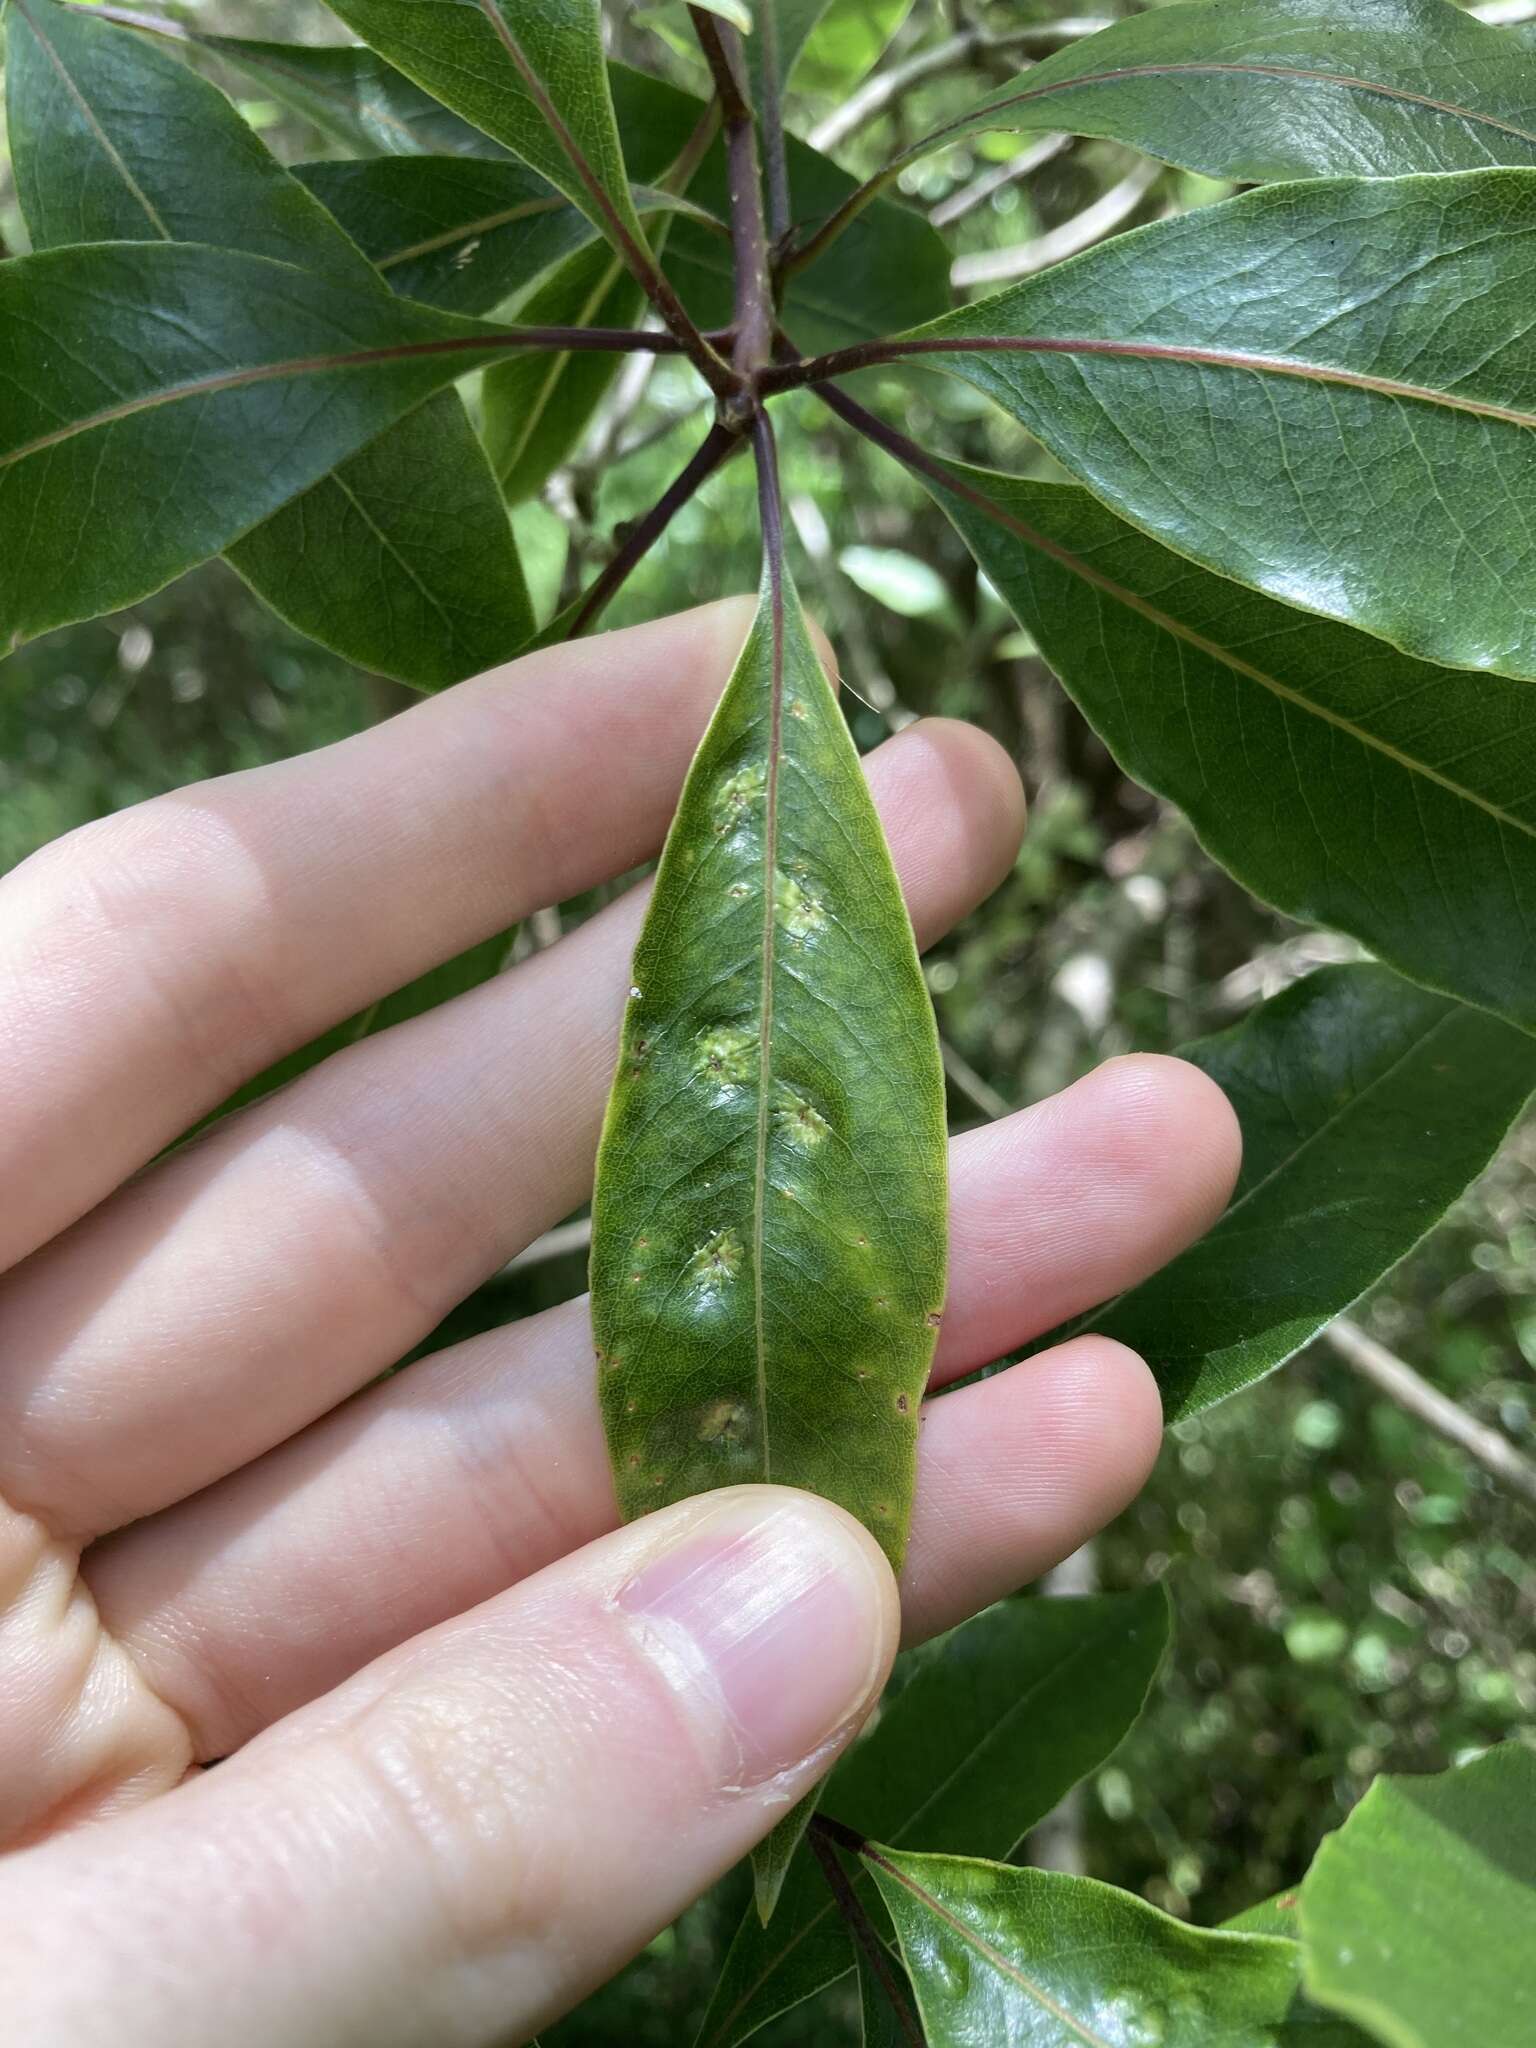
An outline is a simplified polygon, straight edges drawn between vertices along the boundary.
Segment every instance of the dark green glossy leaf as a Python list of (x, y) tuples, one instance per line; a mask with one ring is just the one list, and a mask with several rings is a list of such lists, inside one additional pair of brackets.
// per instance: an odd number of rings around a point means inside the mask
[(1536, 294), (1536, 171), (1496, 170), (1443, 176), (1274, 186), (1125, 236), (922, 330), (926, 340), (1007, 337), (1009, 348), (936, 358), (1002, 404), (1106, 502), (1189, 557), (1294, 605), (1346, 621), (1430, 660), (1536, 678)]
[(187, 39), (192, 53), (210, 56), (253, 80), (273, 99), (359, 155), (452, 154), (502, 159), (506, 153), (500, 144), (444, 106), (370, 49), (349, 45), (300, 45), (190, 32)]
[(951, 466), (952, 473), (999, 512), (995, 519), (971, 499), (932, 486), (986, 572), (1128, 774), (1183, 807), (1207, 849), (1255, 894), (1293, 916), (1346, 931), (1410, 977), (1536, 1028), (1536, 702), (1528, 685), (1430, 666), (1351, 629), (1298, 612), (1183, 560), (1119, 520), (1085, 491)]
[[(495, 162), (455, 157), (406, 157), (317, 162), (297, 166), (294, 175), (348, 231), (395, 293), (466, 314), (486, 314), (535, 285), (552, 267), (593, 242), (597, 233), (590, 220), (536, 173), (510, 159)], [(693, 211), (688, 201), (641, 186), (633, 194), (639, 212)]]
[(543, 175), (608, 232), (615, 228), (644, 243), (631, 195), (608, 83), (598, 0), (435, 0), (328, 0), (334, 12), (385, 60)]
[(1030, 68), (903, 157), (989, 129), (1058, 130), (1120, 139), (1164, 160), (1214, 176), (1250, 182), (1323, 175), (1394, 175), (1536, 164), (1536, 56), (1522, 54), (1507, 36), (1444, 0), (1195, 0), (1130, 17)]
[(827, 10), (830, 0), (753, 0), (753, 29), (745, 51), (756, 106), (764, 105), (765, 87), (781, 96), (800, 54), (820, 18)]
[[(908, 1682), (881, 1714), (875, 1729), (832, 1773), (821, 1808), (847, 1825), (905, 1844), (1006, 1856), (1074, 1784), (1110, 1754), (1137, 1719), (1168, 1642), (1169, 1614), (1165, 1595), (1156, 1590), (1069, 1600), (1012, 1600), (989, 1610), (917, 1656)], [(729, 2048), (847, 1972), (851, 1959), (846, 1931), (811, 1855), (803, 1848), (790, 1869), (771, 1924), (766, 1930), (751, 1907), (739, 1927), (699, 2036), (700, 2048)], [(871, 1898), (867, 1877), (860, 1881), (860, 1897)]]
[(896, 1927), (931, 2048), (1281, 2048), (1331, 2048), (1353, 2034), (1291, 2021), (1300, 1983), (1300, 1951), (1290, 1941), (1190, 1927), (1161, 1913), (1138, 1897), (1090, 1879), (951, 1856), (912, 1854), (872, 1846), (865, 1858)]
[[(384, 297), (372, 266), (321, 205), (278, 165), (224, 97), (153, 42), (50, 0), (18, 0), (11, 17), (7, 87), (19, 198), (36, 249), (83, 241), (217, 242), (319, 270)], [(457, 397), (444, 391), (229, 549), (232, 566), (293, 625), (357, 663), (423, 687), (438, 687), (506, 659), (532, 631), (532, 615), (506, 514), (483, 450)]]
[(1428, 1777), (1383, 1777), (1376, 1781), (1339, 1831), (1325, 1838), (1302, 1888), (1300, 1915), (1307, 1987), (1314, 1999), (1353, 2018), (1389, 2048), (1528, 2048), (1536, 2030), (1536, 1753), (1511, 1740), (1458, 1770)]
[(592, 1307), (603, 1410), (620, 1504), (627, 1517), (718, 1485), (770, 1479), (823, 1493), (866, 1522), (896, 1564), (904, 1546), (915, 1474), (918, 1411), (944, 1302), (946, 1128), (938, 1039), (908, 920), (856, 752), (792, 591), (786, 587), (781, 631), (766, 585), (760, 614), (690, 772), (667, 842), (633, 968), (633, 989), (599, 1156), (593, 1208)]
[(1187, 1047), (1184, 1054), (1224, 1088), (1243, 1126), (1244, 1165), (1231, 1208), (1203, 1240), (1089, 1322), (1142, 1352), (1157, 1372), (1170, 1422), (1228, 1396), (1284, 1362), (1404, 1257), (1486, 1165), (1536, 1084), (1536, 1042), (1499, 1020), (1403, 982), (1382, 967), (1324, 968), (1270, 1001), (1234, 1029)]
[(6, 378), (0, 384), (0, 651), (58, 625), (130, 604), (231, 543), (309, 487), (458, 375), (505, 352), (496, 330), (353, 284), (263, 258), (183, 244), (119, 242), (44, 252), (0, 264), (0, 324), (7, 336)]

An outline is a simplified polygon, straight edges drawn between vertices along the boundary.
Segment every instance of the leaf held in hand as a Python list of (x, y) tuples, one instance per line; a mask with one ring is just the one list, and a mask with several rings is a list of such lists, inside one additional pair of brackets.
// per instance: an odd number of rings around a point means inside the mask
[(711, 1487), (753, 1480), (800, 1485), (837, 1501), (871, 1528), (895, 1565), (902, 1558), (914, 1477), (918, 1414), (945, 1297), (945, 1101), (936, 1032), (907, 916), (854, 747), (790, 586), (778, 619), (770, 576), (756, 623), (688, 776), (639, 945), (594, 1194), (593, 1316), (603, 1410), (621, 1506), (628, 1517)]

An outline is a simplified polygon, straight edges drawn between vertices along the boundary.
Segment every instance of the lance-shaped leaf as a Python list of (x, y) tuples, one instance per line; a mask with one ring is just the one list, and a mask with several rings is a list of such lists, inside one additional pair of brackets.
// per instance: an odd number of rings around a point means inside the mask
[[(498, 330), (270, 259), (181, 243), (113, 243), (44, 252), (0, 264), (0, 325), (7, 337), (6, 376), (0, 383), (0, 651), (55, 626), (130, 604), (239, 538), (457, 376), (504, 353), (508, 341)], [(92, 337), (88, 356), (78, 348), (82, 332)]]
[(1088, 1322), (1143, 1352), (1159, 1378), (1169, 1421), (1209, 1406), (1282, 1364), (1406, 1255), (1490, 1160), (1536, 1084), (1536, 1042), (1498, 1019), (1405, 983), (1381, 967), (1322, 969), (1265, 1004), (1238, 1027), (1185, 1048), (1184, 1055), (1220, 1084), (1236, 1109), (1243, 1132), (1243, 1170), (1230, 1208), (1205, 1239)]
[(1359, 2040), (1353, 2029), (1296, 2013), (1302, 1964), (1296, 1944), (1264, 1936), (1199, 1929), (1174, 1920), (1133, 1895), (1090, 1879), (951, 1856), (909, 1854), (872, 1844), (863, 1854), (895, 1925), (931, 2048), (1207, 2048), (1342, 2048)]
[(502, 160), (507, 152), (479, 128), (459, 117), (371, 50), (353, 45), (302, 45), (185, 31), (183, 45), (190, 55), (210, 57), (257, 83), (266, 95), (359, 155), (455, 154)]
[[(546, 272), (594, 242), (598, 234), (590, 220), (535, 172), (511, 160), (491, 161), (439, 156), (315, 162), (295, 166), (294, 175), (347, 231), (395, 293), (466, 314), (486, 314), (536, 285)], [(633, 195), (640, 213), (687, 212), (722, 238), (728, 230), (686, 199), (638, 186)]]
[(609, 233), (643, 248), (644, 238), (632, 201), (609, 88), (598, 0), (440, 0), (424, 7), (419, 0), (329, 0), (333, 10), (378, 54), (434, 97), (544, 175)]
[(592, 1304), (602, 1403), (621, 1507), (628, 1517), (715, 1486), (762, 1479), (805, 1487), (835, 1500), (871, 1527), (895, 1565), (902, 1556), (914, 1482), (918, 1411), (945, 1299), (946, 1129), (938, 1040), (913, 937), (857, 755), (790, 585), (770, 552), (760, 613), (687, 778), (634, 961), (632, 990), (599, 1157), (593, 1208)]
[(1379, 1777), (1337, 1832), (1325, 1838), (1301, 1890), (1300, 1921), (1307, 1988), (1315, 2000), (1354, 2019), (1391, 2048), (1528, 2048), (1536, 2027), (1536, 1754), (1511, 1740), (1457, 1770), (1429, 1777)]
[[(821, 1809), (846, 1825), (906, 1845), (1007, 1856), (1071, 1786), (1108, 1756), (1136, 1721), (1166, 1648), (1171, 1620), (1161, 1588), (1068, 1600), (1012, 1600), (982, 1614), (915, 1658), (913, 1673), (869, 1735), (837, 1766), (824, 1792)], [(700, 2048), (730, 2048), (846, 1973), (852, 1961), (846, 1930), (809, 1851), (802, 1849), (790, 1867), (772, 1922), (766, 1929), (750, 1906), (733, 1941), (699, 2036)], [(866, 1875), (857, 1879), (861, 1898), (872, 1900)]]
[(1536, 164), (1536, 55), (1446, 0), (1191, 0), (1119, 22), (1035, 65), (902, 154), (901, 163), (986, 129), (1057, 130), (1116, 138), (1159, 158), (1217, 177), (1248, 181), (1339, 175), (1383, 176)]
[[(372, 266), (324, 208), (275, 161), (222, 94), (150, 41), (51, 0), (15, 0), (9, 38), (7, 92), (18, 192), (35, 248), (108, 241), (214, 242), (317, 269), (385, 298)], [(444, 391), (230, 549), (230, 562), (269, 604), (296, 627), (362, 665), (425, 687), (437, 687), (505, 659), (528, 637), (534, 623), (510, 527), (483, 449), (456, 395)]]
[(1442, 176), (1275, 186), (1128, 235), (922, 329), (918, 346), (992, 397), (1113, 507), (1187, 556), (1295, 605), (1354, 624), (1428, 660), (1536, 678), (1536, 296), (1536, 171), (1499, 170)]
[(1081, 489), (937, 464), (925, 476), (979, 562), (1126, 772), (1186, 811), (1207, 850), (1258, 896), (1292, 916), (1345, 931), (1412, 978), (1536, 1029), (1536, 701), (1527, 685), (1418, 662), (1355, 630), (1302, 614), (1180, 558), (1127, 525)]

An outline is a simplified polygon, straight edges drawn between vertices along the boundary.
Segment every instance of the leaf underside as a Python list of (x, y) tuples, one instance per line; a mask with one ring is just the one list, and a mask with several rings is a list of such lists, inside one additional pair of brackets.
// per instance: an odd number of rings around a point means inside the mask
[(927, 480), (988, 575), (1127, 774), (1182, 807), (1207, 850), (1254, 894), (1291, 916), (1347, 932), (1410, 977), (1536, 1030), (1536, 703), (1528, 684), (1466, 675), (1412, 659), (1355, 630), (1300, 613), (1180, 558), (1117, 518), (1084, 490), (949, 465), (957, 491)]
[(1300, 608), (1353, 624), (1426, 661), (1536, 678), (1536, 408), (1536, 171), (1500, 169), (1451, 175), (1268, 186), (1223, 204), (1139, 229), (917, 331), (923, 349), (956, 343), (933, 360), (990, 395), (1114, 510), (1189, 558)]
[(900, 1562), (910, 1510), (920, 1401), (944, 1304), (946, 1112), (935, 1027), (904, 906), (856, 754), (791, 588), (785, 588), (781, 646), (767, 585), (758, 618), (694, 762), (670, 833), (641, 940), (599, 1161), (593, 1210), (592, 1299), (602, 1405), (621, 1506), (628, 1517), (715, 1486), (757, 1480), (803, 1486), (837, 1501), (871, 1528), (894, 1563)]
[(990, 129), (1057, 130), (1112, 138), (1207, 175), (1251, 182), (1332, 175), (1386, 176), (1536, 164), (1536, 55), (1522, 53), (1511, 38), (1443, 0), (1197, 0), (1128, 18), (1049, 57), (944, 126), (908, 155)]

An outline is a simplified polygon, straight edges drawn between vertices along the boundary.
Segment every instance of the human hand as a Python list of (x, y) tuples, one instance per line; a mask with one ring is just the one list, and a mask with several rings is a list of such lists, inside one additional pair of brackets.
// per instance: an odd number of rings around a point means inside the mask
[[(827, 1503), (765, 1487), (690, 1500), (617, 1532), (582, 1301), (461, 1344), (371, 1386), (467, 1293), (587, 1195), (642, 901), (636, 891), (496, 982), (347, 1050), (167, 1159), (145, 1163), (270, 1061), (513, 920), (627, 870), (653, 853), (751, 612), (732, 603), (532, 657), (321, 753), (163, 797), (56, 842), (0, 884), (0, 1843), (0, 1978), (7, 2037), (29, 2048), (310, 2048), (442, 2048), (525, 2036), (607, 1976), (766, 1831), (852, 1734), (881, 1686), (898, 1637), (897, 1591), (874, 1543)], [(1216, 1088), (1182, 1062), (1135, 1057), (953, 1145), (951, 1294), (933, 1377), (936, 1389), (1139, 1280), (1214, 1220), (1236, 1174), (1236, 1123)], [(1129, 1501), (1155, 1456), (1161, 1419), (1151, 1375), (1122, 1346), (1085, 1336), (930, 1406), (899, 1624), (920, 1639), (1040, 1574)], [(880, 747), (867, 764), (922, 943), (987, 895), (1015, 857), (1023, 804), (1012, 764), (974, 729), (928, 720)]]

